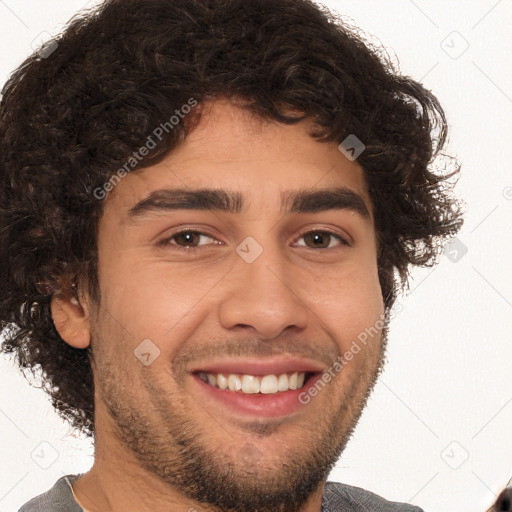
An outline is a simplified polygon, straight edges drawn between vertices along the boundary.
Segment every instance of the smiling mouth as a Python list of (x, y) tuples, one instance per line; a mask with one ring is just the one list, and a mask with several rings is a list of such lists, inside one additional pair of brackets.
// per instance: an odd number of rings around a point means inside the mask
[(263, 375), (215, 373), (201, 371), (196, 373), (201, 380), (213, 387), (223, 390), (244, 394), (278, 394), (283, 392), (297, 390), (303, 388), (310, 379), (316, 373), (310, 372), (295, 372)]

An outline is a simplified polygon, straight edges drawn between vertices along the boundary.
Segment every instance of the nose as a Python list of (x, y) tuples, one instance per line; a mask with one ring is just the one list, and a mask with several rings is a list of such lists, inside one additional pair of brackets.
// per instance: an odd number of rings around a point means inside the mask
[(226, 329), (251, 329), (263, 339), (272, 340), (281, 335), (286, 329), (293, 330), (303, 330), (307, 326), (309, 317), (311, 313), (303, 301), (304, 292), (300, 287), (300, 282), (294, 274), (293, 270), (288, 262), (266, 256), (270, 251), (266, 250), (254, 262), (248, 263), (241, 258), (236, 257), (235, 266), (229, 276), (229, 283), (225, 288), (225, 297), (220, 304), (219, 313), (221, 325)]

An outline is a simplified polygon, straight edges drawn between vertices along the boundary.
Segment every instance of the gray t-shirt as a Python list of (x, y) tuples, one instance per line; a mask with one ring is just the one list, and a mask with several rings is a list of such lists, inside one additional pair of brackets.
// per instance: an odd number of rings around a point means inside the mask
[[(334, 482), (327, 482), (325, 486), (322, 501), (322, 512), (424, 512), (421, 508), (407, 504), (388, 501), (377, 495), (361, 488)], [(50, 490), (32, 499), (21, 507), (18, 512), (83, 512), (83, 509), (75, 501), (72, 492), (71, 483), (82, 474), (67, 475), (59, 479)]]

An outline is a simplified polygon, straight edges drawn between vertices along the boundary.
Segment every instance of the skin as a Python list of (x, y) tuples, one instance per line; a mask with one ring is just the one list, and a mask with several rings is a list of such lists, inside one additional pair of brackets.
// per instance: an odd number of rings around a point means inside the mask
[[(238, 414), (207, 399), (187, 369), (226, 355), (235, 358), (292, 355), (308, 358), (326, 369), (347, 350), (360, 333), (374, 325), (385, 311), (377, 272), (377, 244), (371, 203), (361, 167), (343, 156), (335, 144), (319, 143), (308, 135), (308, 121), (291, 126), (264, 122), (225, 100), (206, 105), (200, 125), (159, 164), (127, 174), (106, 199), (98, 233), (100, 300), (97, 305), (82, 291), (78, 302), (58, 294), (51, 300), (54, 323), (65, 342), (82, 349), (92, 343), (95, 392), (95, 458), (93, 468), (73, 484), (77, 501), (88, 511), (106, 512), (175, 511), (245, 511), (320, 512), (324, 482), (348, 441), (382, 368), (386, 333), (382, 330), (307, 404), (285, 417), (263, 418)], [(212, 187), (241, 192), (246, 209), (239, 213), (192, 210), (158, 211), (130, 220), (129, 210), (156, 189)], [(370, 213), (366, 218), (350, 210), (282, 214), (279, 192), (344, 186), (362, 197)], [(264, 249), (261, 255), (249, 265), (234, 249), (249, 235)], [(134, 350), (147, 338), (160, 350), (160, 355), (147, 367), (134, 356)], [(208, 234), (200, 239), (172, 239), (162, 248), (156, 243), (187, 227)], [(350, 241), (350, 246), (333, 237), (320, 244), (302, 235), (328, 229)], [(177, 246), (187, 247), (187, 243), (200, 247), (196, 253), (175, 251)]]

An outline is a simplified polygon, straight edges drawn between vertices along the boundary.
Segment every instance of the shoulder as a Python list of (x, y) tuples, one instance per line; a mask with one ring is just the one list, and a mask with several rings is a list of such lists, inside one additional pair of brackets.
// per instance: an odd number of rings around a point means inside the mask
[(375, 494), (358, 487), (348, 485), (336, 482), (326, 482), (324, 490), (322, 505), (322, 510), (326, 512), (365, 512), (369, 510), (373, 512), (424, 512), (421, 508), (408, 504), (389, 501)]
[(22, 506), (18, 512), (83, 512), (83, 510), (74, 500), (70, 484), (81, 475), (76, 475), (65, 475), (56, 482), (51, 489), (33, 498)]

